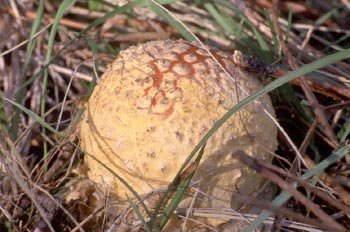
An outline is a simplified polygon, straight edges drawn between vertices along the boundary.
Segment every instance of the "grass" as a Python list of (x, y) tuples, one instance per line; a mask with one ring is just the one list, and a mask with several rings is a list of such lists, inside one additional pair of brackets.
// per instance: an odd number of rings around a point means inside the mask
[[(280, 38), (273, 22), (272, 4), (267, 12), (247, 1), (246, 7), (237, 6), (226, 0), (183, 2), (173, 0), (157, 1), (135, 0), (121, 7), (109, 8), (106, 3), (65, 1), (51, 5), (55, 11), (50, 11), (42, 0), (37, 3), (18, 9), (25, 15), (22, 23), (16, 22), (16, 14), (7, 14), (8, 25), (2, 27), (5, 43), (0, 44), (0, 57), (3, 69), (0, 92), (0, 183), (1, 231), (19, 231), (41, 229), (55, 231), (102, 229), (99, 225), (104, 216), (104, 209), (89, 209), (88, 202), (93, 202), (94, 196), (75, 192), (78, 197), (69, 202), (64, 202), (65, 197), (70, 196), (70, 184), (77, 186), (81, 183), (77, 169), (83, 162), (83, 150), (78, 156), (74, 155), (79, 146), (77, 135), (74, 131), (81, 115), (85, 100), (91, 93), (104, 65), (110, 60), (99, 59), (98, 54), (109, 52), (107, 47), (120, 48), (139, 43), (137, 39), (133, 41), (132, 33), (159, 30), (169, 31), (170, 38), (181, 38), (198, 41), (228, 51), (238, 48), (245, 53), (288, 69), (288, 55), (281, 53)], [(286, 129), (280, 132), (280, 146), (274, 164), (288, 172), (291, 167), (277, 157), (283, 157), (291, 162), (302, 162), (305, 156), (314, 157), (315, 166), (310, 168), (300, 165), (290, 171), (304, 181), (317, 180), (313, 183), (343, 205), (341, 209), (322, 199), (315, 191), (308, 195), (308, 200), (316, 204), (328, 215), (338, 214), (337, 223), (348, 229), (348, 203), (338, 188), (334, 189), (321, 178), (322, 174), (346, 177), (349, 152), (349, 99), (339, 93), (348, 90), (350, 78), (347, 73), (350, 60), (350, 50), (347, 45), (350, 25), (340, 26), (341, 18), (348, 9), (339, 4), (326, 11), (322, 8), (317, 11), (317, 20), (313, 20), (314, 13), (306, 12), (304, 16), (284, 9), (280, 15), (282, 35), (288, 43), (289, 52), (298, 58), (299, 68), (268, 82), (262, 89), (242, 100), (219, 119), (193, 149), (170, 186), (177, 187), (176, 192), (166, 191), (156, 208), (151, 210), (142, 202), (141, 197), (129, 186), (132, 195), (128, 197), (129, 204), (140, 220), (144, 231), (161, 231), (174, 213), (186, 192), (193, 174), (181, 179), (192, 159), (199, 163), (208, 139), (234, 114), (267, 93), (273, 97), (280, 127)], [(320, 81), (338, 88), (316, 93), (317, 101), (326, 107), (334, 107), (339, 111), (326, 111), (332, 130), (338, 141), (330, 141), (321, 127), (312, 129), (312, 124), (320, 116), (312, 113), (308, 98), (299, 87), (292, 87), (289, 83), (305, 74), (313, 81)], [(245, 230), (252, 231), (260, 227), (274, 211), (267, 207)], [(271, 205), (281, 207), (294, 195), (280, 187)], [(149, 18), (143, 21), (147, 26), (142, 26), (136, 7), (147, 8), (157, 16), (151, 23)], [(291, 119), (286, 124), (282, 123), (289, 114), (303, 122), (308, 133), (299, 133), (290, 129), (300, 127), (297, 120)], [(308, 206), (295, 203), (294, 207), (299, 208), (310, 221), (318, 217), (309, 212)], [(290, 187), (306, 195), (307, 191), (296, 182), (291, 182)], [(130, 41), (119, 41), (112, 38), (124, 33), (130, 36)], [(27, 38), (26, 46), (4, 53)], [(93, 77), (90, 82), (78, 79), (85, 74)], [(203, 23), (190, 21), (191, 16), (201, 17)], [(24, 30), (12, 31), (11, 24), (19, 26)], [(309, 34), (310, 28), (314, 29), (320, 26), (324, 29)], [(332, 32), (330, 22), (338, 26), (338, 31)], [(15, 10), (15, 5), (5, 4), (4, 8)], [(302, 21), (309, 31), (298, 26), (298, 21)], [(118, 174), (113, 173), (123, 184), (128, 185)], [(112, 23), (113, 27), (106, 31), (103, 26)], [(51, 24), (50, 29), (40, 31), (46, 24)], [(342, 98), (338, 99), (331, 98), (325, 92)], [(108, 171), (113, 172), (107, 165), (100, 163)], [(90, 10), (99, 16), (85, 14)], [(90, 184), (85, 190), (94, 191)], [(349, 187), (341, 186), (346, 194)], [(66, 214), (70, 219), (59, 220)], [(295, 153), (301, 153), (294, 161)], [(23, 22), (31, 27), (25, 28)], [(319, 40), (320, 34), (325, 40)], [(303, 144), (298, 140), (303, 137)], [(334, 167), (339, 167), (342, 173)]]

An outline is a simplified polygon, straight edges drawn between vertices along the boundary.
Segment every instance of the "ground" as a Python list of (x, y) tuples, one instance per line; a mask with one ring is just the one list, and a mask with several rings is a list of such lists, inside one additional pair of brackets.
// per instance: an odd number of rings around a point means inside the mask
[[(278, 205), (242, 196), (236, 198), (246, 204), (250, 203), (273, 212), (271, 216), (265, 223), (271, 222), (275, 230), (310, 231), (316, 228), (332, 231), (349, 231), (350, 200), (349, 187), (350, 80), (349, 65), (350, 4), (346, 1), (280, 1), (276, 0), (240, 1), (219, 0), (207, 1), (154, 1), (138, 0), (122, 6), (126, 1), (109, 1), (104, 3), (96, 1), (23, 1), (5, 0), (0, 7), (0, 225), (0, 231), (101, 231), (116, 228), (129, 230), (128, 220), (141, 220), (132, 211), (129, 202), (114, 202), (109, 205), (109, 197), (98, 191), (95, 185), (87, 179), (83, 152), (79, 145), (79, 122), (91, 92), (108, 65), (120, 51), (130, 46), (152, 40), (176, 39), (197, 40), (207, 45), (231, 54), (237, 49), (243, 54), (249, 67), (259, 68), (262, 64), (270, 64), (280, 71), (258, 76), (273, 101), (277, 121), (280, 128), (278, 136), (279, 145), (272, 164), (258, 164), (241, 154), (236, 154), (251, 168), (256, 170), (273, 184), (272, 199), (278, 197), (283, 199)], [(131, 227), (135, 230), (156, 230), (158, 220)], [(234, 218), (233, 212), (219, 212), (224, 214)], [(212, 212), (205, 211), (204, 215), (209, 218)], [(178, 210), (174, 212), (178, 217), (183, 216)], [(292, 197), (287, 196), (283, 191), (289, 191)], [(284, 224), (287, 219), (293, 223)], [(291, 188), (296, 181), (297, 187)]]

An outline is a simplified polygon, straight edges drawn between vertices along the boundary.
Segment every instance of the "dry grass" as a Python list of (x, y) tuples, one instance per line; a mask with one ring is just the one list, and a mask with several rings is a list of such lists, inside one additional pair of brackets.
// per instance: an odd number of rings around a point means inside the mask
[[(206, 44), (231, 53), (236, 49), (283, 69), (262, 80), (265, 84), (295, 70), (301, 70), (301, 77), (270, 92), (274, 102), (278, 122), (282, 129), (279, 135), (279, 146), (273, 165), (257, 164), (241, 154), (236, 155), (275, 184), (276, 196), (283, 190), (290, 192), (291, 198), (284, 193), (271, 202), (263, 202), (237, 195), (237, 200), (269, 210), (275, 214), (259, 217), (276, 230), (305, 231), (320, 231), (316, 228), (338, 231), (350, 230), (349, 157), (350, 109), (350, 51), (350, 7), (348, 1), (320, 1), (316, 4), (311, 1), (238, 1), (221, 0), (213, 1), (175, 1), (162, 7), (154, 1), (139, 0), (127, 6), (114, 9), (102, 3), (78, 1), (70, 7), (69, 1), (25, 1), (5, 0), (0, 7), (0, 211), (0, 231), (101, 231), (115, 228), (129, 230), (126, 221), (131, 220), (127, 201), (110, 204), (108, 196), (100, 196), (93, 185), (86, 179), (83, 163), (83, 155), (78, 146), (77, 125), (85, 102), (105, 67), (121, 49), (146, 41), (173, 38), (198, 39)], [(200, 217), (223, 217), (240, 220), (241, 216), (230, 210), (195, 209), (192, 215)], [(321, 59), (329, 65), (318, 64), (322, 69), (305, 65)], [(257, 215), (245, 215), (246, 224), (242, 228), (250, 224)], [(175, 211), (179, 217), (186, 217), (186, 212)], [(140, 229), (142, 224), (134, 221), (136, 230)], [(211, 230), (225, 230), (221, 228), (205, 228)], [(340, 51), (339, 56), (330, 55)]]

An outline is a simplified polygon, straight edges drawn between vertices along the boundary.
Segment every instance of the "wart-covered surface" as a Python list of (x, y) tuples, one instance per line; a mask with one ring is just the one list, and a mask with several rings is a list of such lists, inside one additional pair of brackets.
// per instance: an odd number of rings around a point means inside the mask
[[(89, 101), (81, 127), (82, 148), (110, 168), (127, 182), (140, 194), (150, 193), (168, 185), (173, 179), (181, 166), (195, 146), (214, 124), (219, 119), (238, 102), (262, 87), (258, 80), (235, 66), (231, 56), (211, 49), (210, 54), (198, 44), (180, 40), (155, 41), (131, 47), (121, 52), (98, 83)], [(230, 198), (234, 190), (248, 195), (260, 188), (262, 179), (259, 175), (245, 167), (231, 156), (233, 151), (240, 149), (251, 155), (269, 162), (273, 156), (268, 152), (273, 152), (277, 145), (276, 137), (277, 131), (276, 126), (263, 111), (263, 106), (270, 114), (274, 115), (269, 96), (263, 96), (259, 101), (249, 105), (229, 119), (208, 141), (203, 158), (193, 179), (194, 186), (204, 193), (198, 195), (196, 207), (233, 207), (238, 205)], [(111, 173), (87, 155), (86, 160), (89, 167), (89, 178), (104, 188), (112, 191), (118, 196), (125, 199), (126, 194), (131, 195), (123, 184)]]

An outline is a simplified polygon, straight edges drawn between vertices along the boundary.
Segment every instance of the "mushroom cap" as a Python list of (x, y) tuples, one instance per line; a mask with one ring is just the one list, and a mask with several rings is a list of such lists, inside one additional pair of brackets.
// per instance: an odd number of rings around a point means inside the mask
[[(150, 42), (131, 47), (121, 52), (102, 77), (89, 100), (80, 131), (82, 148), (122, 177), (130, 186), (140, 194), (148, 193), (166, 187), (173, 179), (181, 166), (195, 146), (214, 124), (219, 119), (238, 102), (263, 87), (258, 80), (234, 65), (232, 57), (222, 52), (210, 48), (211, 55), (196, 42), (167, 40)], [(263, 111), (263, 107), (274, 116), (273, 107), (267, 94), (235, 114), (208, 140), (202, 160), (192, 181), (199, 190), (205, 193), (197, 198), (198, 206), (209, 207), (234, 207), (235, 203), (232, 199), (232, 192), (237, 191), (244, 194), (250, 194), (260, 188), (263, 178), (232, 157), (232, 152), (239, 149), (254, 157), (270, 162), (277, 143), (276, 137), (277, 127)], [(126, 194), (130, 195), (126, 187), (111, 173), (89, 156), (85, 156), (89, 168), (88, 175), (91, 180), (112, 191), (118, 196), (125, 199)]]

